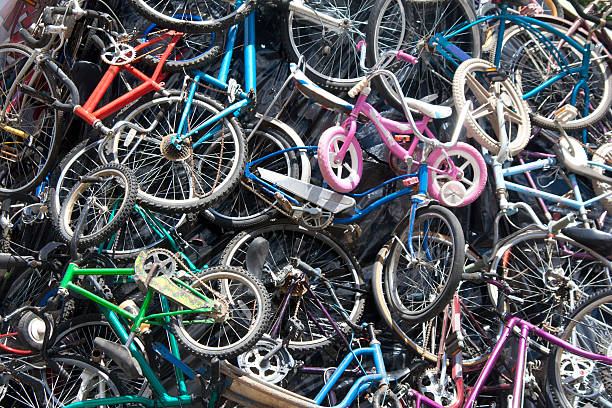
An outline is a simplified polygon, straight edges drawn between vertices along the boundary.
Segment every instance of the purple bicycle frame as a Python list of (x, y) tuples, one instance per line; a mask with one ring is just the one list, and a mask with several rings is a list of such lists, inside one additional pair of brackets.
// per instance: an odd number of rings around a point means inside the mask
[[(572, 353), (590, 360), (599, 361), (612, 366), (612, 358), (586, 351), (576, 347), (569, 343), (526, 321), (512, 315), (506, 314), (504, 318), (505, 326), (499, 339), (481, 372), (475, 385), (470, 392), (465, 403), (459, 405), (463, 407), (472, 407), (494, 366), (511, 332), (516, 325), (520, 331), (518, 356), (517, 356), (513, 391), (512, 408), (520, 408), (522, 404), (523, 382), (523, 378), (526, 361), (527, 343), (528, 336), (534, 335), (547, 341)], [(438, 408), (445, 408), (432, 400), (412, 389), (409, 394), (416, 399), (416, 408), (420, 408), (422, 403), (427, 406)]]

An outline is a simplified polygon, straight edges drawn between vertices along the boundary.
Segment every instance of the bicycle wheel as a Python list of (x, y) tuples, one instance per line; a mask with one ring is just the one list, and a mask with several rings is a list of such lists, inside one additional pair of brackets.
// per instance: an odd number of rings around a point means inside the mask
[(514, 155), (521, 151), (528, 143), (531, 135), (531, 128), (528, 113), (528, 109), (518, 90), (509, 79), (495, 82), (483, 74), (487, 69), (494, 68), (494, 65), (486, 61), (478, 59), (469, 59), (461, 64), (457, 69), (453, 81), (452, 91), (457, 110), (461, 111), (468, 100), (473, 102), (466, 119), (468, 135), (477, 140), (481, 145), (494, 154), (498, 153), (500, 148), (500, 122), (496, 110), (497, 103), (502, 101), (504, 116), (502, 120), (508, 142), (508, 151), (510, 155)]
[[(180, 38), (167, 58), (162, 68), (162, 72), (181, 72), (196, 69), (208, 64), (216, 61), (223, 51), (222, 44), (223, 34), (214, 32), (213, 33), (191, 34), (185, 34)], [(159, 62), (168, 45), (173, 40), (172, 36), (157, 42), (150, 47), (144, 48), (141, 52), (144, 54), (141, 60), (149, 65), (156, 66)], [(149, 24), (142, 32), (139, 36), (138, 41), (143, 43), (148, 41), (163, 34), (163, 31), (156, 24)], [(148, 48), (154, 48), (160, 50), (157, 52)]]
[[(234, 357), (252, 347), (267, 330), (270, 317), (270, 298), (261, 281), (241, 268), (225, 266), (218, 266), (203, 270), (190, 278), (181, 278), (182, 280), (189, 279), (190, 286), (201, 294), (215, 302), (215, 309), (223, 311), (211, 317), (204, 314), (185, 313), (176, 315), (171, 319), (170, 326), (177, 339), (192, 352), (200, 356), (209, 358), (213, 357), (226, 358)], [(175, 306), (179, 310), (183, 310), (182, 306)]]
[(162, 27), (186, 33), (217, 32), (240, 22), (254, 9), (256, 2), (252, 0), (241, 1), (237, 7), (234, 2), (202, 0), (128, 0), (133, 8), (144, 17)]
[[(612, 366), (573, 354), (557, 346), (548, 357), (547, 395), (555, 407), (576, 408), (602, 406), (610, 406), (612, 402)], [(598, 292), (580, 302), (568, 318), (566, 322), (567, 326), (560, 338), (580, 349), (596, 354), (612, 357), (612, 347), (610, 341), (612, 334), (610, 323), (612, 319), (612, 290), (608, 289)]]
[(114, 163), (101, 166), (87, 174), (86, 177), (97, 180), (86, 180), (75, 184), (66, 199), (62, 204), (59, 214), (59, 232), (62, 239), (68, 242), (72, 240), (76, 226), (85, 206), (89, 206), (87, 215), (84, 220), (82, 233), (77, 239), (77, 246), (83, 248), (96, 245), (108, 238), (125, 222), (133, 208), (136, 198), (136, 193), (138, 186), (135, 178), (126, 167), (118, 164)]
[[(612, 143), (607, 143), (600, 146), (595, 152), (592, 158), (592, 161), (597, 164), (602, 165), (611, 166), (612, 156)], [(612, 188), (609, 184), (593, 178), (592, 182), (593, 189), (597, 196), (610, 192)], [(608, 196), (600, 200), (601, 204), (608, 213), (612, 214), (612, 196)], [(600, 174), (610, 177), (612, 172), (604, 169), (603, 167), (595, 165), (591, 167)]]
[[(568, 131), (583, 129), (601, 119), (607, 112), (612, 102), (612, 78), (606, 55), (595, 47), (591, 47), (591, 56), (586, 84), (589, 90), (588, 99), (583, 90), (579, 92), (576, 87), (581, 80), (579, 72), (569, 73), (571, 68), (579, 67), (582, 63), (582, 51), (575, 48), (559, 35), (545, 27), (529, 27), (536, 30), (536, 34), (523, 27), (513, 27), (505, 33), (501, 48), (499, 67), (509, 74), (512, 81), (517, 87), (521, 95), (525, 95), (554, 77), (562, 76), (535, 94), (529, 97), (522, 96), (530, 108), (533, 123), (541, 127), (556, 130), (557, 126), (554, 120), (554, 112), (571, 101), (573, 92), (577, 91), (575, 106), (578, 111), (578, 117), (560, 125)], [(578, 32), (571, 36), (582, 48), (586, 41)], [(548, 23), (553, 28), (564, 34), (567, 30), (564, 26)]]
[[(485, 362), (494, 346), (503, 326), (496, 313), (494, 305), (491, 300), (491, 289), (488, 284), (462, 281), (456, 291), (459, 295), (462, 315), (461, 324), (462, 332), (466, 338), (463, 354), (463, 363), (465, 367), (473, 367), (478, 366)], [(439, 338), (444, 326), (445, 316), (443, 312), (429, 320), (416, 325), (411, 321), (404, 320), (392, 311), (387, 302), (384, 277), (384, 261), (387, 256), (388, 248), (384, 248), (379, 253), (372, 276), (372, 286), (376, 305), (380, 315), (385, 323), (401, 341), (413, 350), (424, 359), (435, 363), (438, 359)], [(476, 262), (480, 257), (469, 249), (466, 253), (466, 262)], [(451, 239), (445, 238), (449, 243)]]
[(606, 268), (605, 260), (598, 254), (568, 238), (561, 236), (549, 237), (547, 232), (539, 231), (527, 231), (511, 239), (499, 248), (492, 259), (490, 271), (503, 278), (524, 302), (514, 313), (532, 323), (544, 325), (551, 330), (560, 327), (564, 318), (579, 301), (598, 290), (610, 287), (612, 283), (611, 271)]
[[(292, 10), (291, 5), (285, 17), (285, 23), (281, 30), (281, 40), (290, 60), (297, 63), (302, 56), (306, 64), (305, 70), (309, 77), (324, 87), (334, 89), (348, 89), (355, 85), (361, 76), (359, 64), (360, 57), (356, 47), (358, 42), (364, 40), (368, 18), (375, 1), (371, 0), (352, 1), (348, 0), (333, 1), (329, 0), (317, 1), (308, 0), (297, 3), (303, 7), (307, 7), (319, 17), (313, 17), (298, 10)], [(335, 26), (321, 19), (325, 17), (330, 17), (338, 20), (339, 24)]]
[[(417, 323), (427, 320), (440, 313), (448, 303), (459, 285), (465, 257), (465, 243), (461, 226), (455, 215), (449, 210), (440, 206), (435, 205), (417, 210), (415, 216), (412, 237), (409, 237), (410, 223), (408, 217), (398, 228), (397, 239), (391, 248), (389, 263), (385, 271), (386, 292), (389, 304), (395, 313), (403, 319)], [(411, 244), (413, 248), (413, 253), (409, 253)]]
[[(125, 223), (120, 226), (117, 233), (106, 243), (98, 249), (103, 253), (107, 253), (115, 258), (128, 259), (135, 258), (141, 250), (154, 247), (163, 242), (165, 238), (160, 235), (160, 228), (170, 233), (176, 230), (185, 223), (187, 216), (181, 213), (173, 214), (165, 214), (138, 207), (138, 211), (131, 212)], [(78, 183), (79, 177), (88, 173), (105, 163), (102, 157), (106, 149), (103, 144), (103, 139), (93, 141), (89, 140), (82, 141), (67, 154), (58, 167), (56, 173), (52, 175), (51, 180), (49, 215), (55, 227), (59, 229), (59, 211), (61, 204), (69, 194), (74, 185)]]
[[(56, 329), (50, 343), (59, 353), (66, 354), (77, 354), (83, 356), (91, 356), (95, 348), (94, 339), (98, 337), (118, 343), (122, 342), (115, 333), (108, 322), (102, 318), (100, 314), (88, 314), (74, 317), (64, 325)], [(151, 390), (148, 386), (148, 382), (143, 378), (138, 378), (134, 379), (128, 378), (121, 368), (106, 355), (104, 357), (104, 367), (118, 379), (119, 379), (127, 395), (141, 395), (146, 396), (151, 394)], [(135, 339), (134, 344), (144, 353), (144, 349), (139, 339)]]
[[(414, 65), (395, 60), (386, 67), (396, 75), (405, 95), (415, 98), (420, 98), (436, 93), (441, 104), (451, 97), (452, 72), (455, 70), (456, 64), (444, 58), (436, 48), (433, 42), (436, 33), (449, 33), (466, 23), (475, 21), (476, 17), (473, 8), (467, 0), (377, 0), (369, 19), (366, 35), (367, 41), (367, 57), (368, 65), (373, 65), (386, 50), (401, 50), (419, 58), (418, 64)], [(480, 57), (481, 47), (481, 34), (477, 24), (470, 28), (451, 36), (447, 40), (475, 58)], [(388, 78), (377, 77), (373, 82), (386, 101), (397, 110), (402, 111), (399, 96)]]
[[(487, 179), (487, 168), (483, 157), (475, 148), (466, 143), (458, 142), (453, 148), (449, 149), (436, 148), (429, 156), (427, 160), (429, 172), (428, 177), (428, 192), (432, 198), (448, 206), (457, 207), (469, 205), (477, 199), (484, 189)], [(464, 187), (455, 192), (450, 184), (445, 187), (451, 181), (457, 181)]]
[[(298, 339), (289, 341), (289, 348), (298, 351), (309, 351), (330, 345), (336, 335), (332, 324), (318, 304), (317, 298), (341, 330), (345, 332), (351, 329), (344, 319), (343, 309), (352, 322), (357, 323), (363, 312), (365, 299), (362, 289), (364, 283), (358, 262), (331, 236), (321, 231), (311, 231), (292, 223), (276, 223), (238, 234), (227, 246), (222, 256), (222, 264), (245, 267), (246, 253), (251, 242), (257, 237), (263, 237), (269, 242), (270, 248), (265, 263), (262, 279), (273, 295), (273, 304), (275, 316), (271, 321), (277, 321), (281, 310), (281, 303), (290, 289), (279, 281), (275, 282), (272, 276), (279, 276), (289, 270), (292, 258), (297, 258), (314, 268), (320, 268), (321, 276), (329, 280), (335, 291), (339, 304), (333, 298), (320, 279), (309, 279), (309, 287), (316, 298), (304, 287), (289, 298), (285, 316), (295, 316), (303, 328)], [(290, 331), (289, 324), (281, 324), (276, 337), (281, 339), (286, 337)]]
[[(232, 115), (206, 125), (194, 137), (183, 140), (180, 151), (170, 141), (178, 130), (185, 104), (179, 91), (170, 91), (170, 96), (155, 99), (136, 108), (126, 115), (125, 120), (136, 124), (144, 128), (149, 128), (154, 121), (159, 121), (152, 131), (146, 134), (137, 135), (133, 132), (125, 131), (115, 137), (111, 155), (112, 159), (129, 167), (134, 173), (139, 186), (138, 197), (146, 206), (159, 211), (172, 214), (178, 211), (195, 212), (211, 205), (231, 192), (240, 179), (245, 167), (246, 155), (245, 141), (241, 127)], [(223, 110), (222, 106), (214, 100), (202, 95), (196, 94), (193, 100), (191, 111), (187, 116), (184, 130), (197, 129)]]
[[(111, 373), (104, 368), (86, 361), (83, 357), (76, 355), (67, 355), (48, 358), (46, 368), (41, 370), (41, 378), (47, 398), (47, 404), (42, 406), (53, 408), (63, 407), (70, 404), (102, 397), (117, 397), (125, 395), (121, 382)], [(118, 404), (117, 407), (123, 407), (123, 404)]]
[(32, 191), (45, 177), (52, 168), (59, 145), (58, 140), (62, 131), (62, 115), (56, 110), (17, 89), (12, 95), (10, 89), (16, 81), (32, 88), (41, 93), (57, 97), (57, 81), (36, 63), (19, 79), (19, 75), (32, 53), (32, 49), (19, 44), (0, 45), (0, 104), (4, 110), (0, 116), (0, 194), (25, 193)]
[[(274, 201), (273, 197), (261, 192), (261, 186), (244, 177), (242, 181), (232, 193), (204, 213), (206, 218), (221, 227), (233, 229), (242, 229), (263, 224), (277, 215), (274, 205), (263, 200), (257, 194), (262, 194), (268, 199)], [(297, 141), (282, 131), (263, 124), (255, 134), (250, 133), (247, 139), (248, 163), (278, 151), (289, 148), (304, 145), (302, 141)], [(302, 169), (304, 161), (298, 159), (306, 153), (295, 151), (288, 152), (271, 157), (258, 163), (256, 168), (264, 168), (306, 182), (310, 181), (310, 169)], [(250, 170), (255, 171), (255, 167)]]
[(335, 126), (326, 130), (320, 137), (317, 150), (319, 167), (324, 178), (331, 188), (339, 192), (347, 193), (356, 188), (360, 181), (363, 169), (363, 160), (361, 148), (358, 141), (355, 139), (351, 141), (343, 159), (340, 163), (336, 157), (346, 141), (348, 137), (348, 131), (344, 128), (340, 126)]

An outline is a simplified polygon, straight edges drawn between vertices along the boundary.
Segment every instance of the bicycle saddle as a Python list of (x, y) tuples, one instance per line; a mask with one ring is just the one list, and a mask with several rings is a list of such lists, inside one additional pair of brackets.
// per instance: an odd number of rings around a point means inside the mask
[(553, 148), (559, 162), (574, 173), (584, 176), (588, 178), (593, 178), (612, 185), (612, 178), (606, 176), (595, 171), (588, 163), (588, 158), (584, 148), (579, 141), (572, 137), (561, 137), (558, 142), (554, 144)]
[(348, 115), (352, 111), (353, 105), (318, 86), (307, 77), (304, 72), (299, 69), (297, 64), (291, 62), (290, 69), (294, 77), (294, 82), (298, 90), (311, 101), (324, 108), (329, 110), (333, 110)]
[(591, 249), (605, 257), (612, 256), (612, 234), (597, 230), (579, 227), (567, 227), (561, 230), (563, 234), (583, 245)]
[(96, 337), (93, 343), (96, 348), (103, 351), (110, 359), (117, 364), (122, 371), (126, 374), (129, 379), (142, 378), (142, 373), (136, 360), (125, 346), (119, 343), (116, 343), (100, 337)]
[(439, 105), (431, 104), (423, 100), (420, 100), (408, 97), (404, 97), (405, 102), (408, 107), (417, 111), (429, 117), (437, 119), (442, 119), (450, 117), (452, 115), (453, 111), (451, 107)]

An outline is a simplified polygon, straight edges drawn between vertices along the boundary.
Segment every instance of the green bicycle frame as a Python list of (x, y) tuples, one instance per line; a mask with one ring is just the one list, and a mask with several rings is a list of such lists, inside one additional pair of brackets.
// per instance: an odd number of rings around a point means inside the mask
[[(149, 289), (137, 315), (131, 313), (95, 294), (73, 283), (73, 279), (78, 276), (96, 275), (109, 276), (122, 276), (129, 280), (134, 273), (134, 268), (79, 268), (76, 264), (70, 263), (59, 287), (72, 291), (96, 303), (114, 331), (124, 345), (128, 343), (130, 335), (123, 325), (119, 317), (120, 316), (134, 322), (129, 332), (138, 333), (141, 323), (147, 323), (157, 325), (168, 325), (172, 316), (180, 314), (209, 312), (215, 310), (211, 307), (201, 308), (196, 310), (170, 311), (168, 301), (165, 297), (161, 296), (162, 313), (147, 315), (146, 313), (155, 292)], [(136, 395), (131, 395), (116, 397), (109, 397), (76, 402), (66, 406), (70, 408), (77, 408), (98, 407), (104, 405), (111, 405), (135, 403), (148, 407), (176, 407), (190, 404), (196, 401), (194, 396), (187, 394), (187, 389), (182, 371), (176, 366), (175, 371), (179, 393), (179, 396), (170, 396), (145, 358), (132, 341), (128, 349), (140, 366), (143, 376), (147, 379), (155, 397), (149, 398)], [(168, 331), (170, 350), (174, 357), (180, 359), (177, 340), (172, 333)], [(189, 286), (183, 283), (182, 285), (204, 300), (211, 303), (212, 301)]]

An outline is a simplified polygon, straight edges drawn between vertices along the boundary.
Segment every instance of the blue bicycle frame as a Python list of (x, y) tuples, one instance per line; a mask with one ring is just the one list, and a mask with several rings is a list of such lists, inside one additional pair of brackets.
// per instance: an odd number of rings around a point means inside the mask
[[(550, 201), (556, 203), (565, 205), (579, 211), (582, 218), (586, 221), (587, 213), (587, 207), (591, 206), (603, 199), (612, 195), (612, 191), (597, 196), (585, 201), (582, 196), (577, 180), (576, 175), (569, 173), (568, 177), (571, 184), (570, 187), (575, 199), (568, 198), (537, 189), (529, 173), (532, 171), (548, 168), (557, 164), (557, 159), (554, 157), (548, 157), (531, 162), (505, 168), (499, 163), (493, 163), (493, 170), (495, 178), (496, 189), (515, 191), (538, 199), (543, 210), (548, 218), (553, 219), (542, 200)], [(510, 176), (524, 174), (527, 178), (530, 187), (506, 180), (505, 178)], [(612, 171), (610, 166), (589, 161), (588, 164), (602, 167), (607, 171)]]
[(220, 130), (222, 125), (220, 121), (228, 115), (239, 116), (243, 110), (255, 103), (256, 99), (256, 61), (255, 38), (255, 10), (246, 17), (244, 24), (244, 53), (245, 75), (245, 86), (246, 92), (242, 91), (236, 94), (232, 94), (231, 97), (237, 96), (241, 98), (194, 129), (186, 130), (187, 120), (190, 113), (194, 96), (198, 88), (200, 80), (222, 91), (234, 93), (229, 84), (228, 77), (239, 25), (232, 26), (228, 32), (224, 56), (222, 60), (218, 77), (214, 77), (199, 70), (194, 71), (193, 82), (189, 89), (184, 109), (177, 133), (172, 139), (172, 143), (180, 150), (182, 141), (196, 135), (203, 129), (214, 123), (220, 122), (205, 134), (194, 139), (193, 148), (205, 141)]
[[(537, 19), (508, 13), (506, 4), (500, 4), (501, 13), (497, 15), (482, 17), (471, 23), (466, 23), (460, 27), (444, 33), (437, 33), (429, 39), (430, 46), (434, 48), (446, 59), (450, 61), (456, 67), (462, 62), (472, 57), (452, 43), (452, 37), (486, 21), (498, 20), (499, 24), (494, 65), (499, 66), (506, 24), (508, 22), (525, 29), (536, 38), (539, 42), (553, 57), (557, 65), (561, 68), (560, 72), (528, 92), (522, 95), (522, 99), (528, 99), (534, 96), (557, 81), (569, 75), (579, 74), (580, 78), (572, 91), (571, 104), (575, 106), (579, 90), (583, 90), (585, 94), (585, 106), (582, 114), (586, 116), (588, 112), (590, 90), (587, 81), (591, 56), (591, 46), (588, 40), (583, 47), (575, 40), (551, 25)], [(562, 39), (582, 55), (582, 64), (571, 68), (566, 59), (554, 45), (551, 40), (539, 31), (538, 26), (554, 34)], [(452, 73), (446, 73), (452, 77)], [(586, 139), (586, 133), (582, 136)]]

